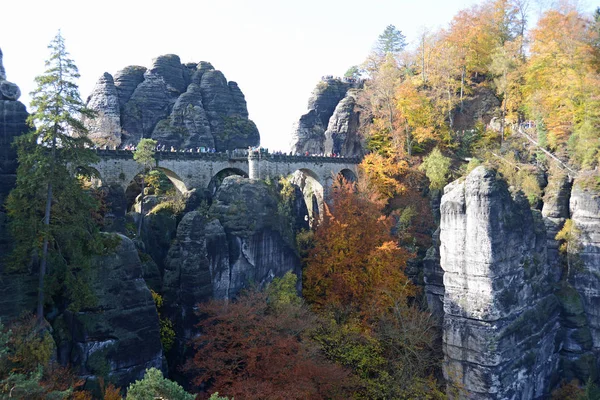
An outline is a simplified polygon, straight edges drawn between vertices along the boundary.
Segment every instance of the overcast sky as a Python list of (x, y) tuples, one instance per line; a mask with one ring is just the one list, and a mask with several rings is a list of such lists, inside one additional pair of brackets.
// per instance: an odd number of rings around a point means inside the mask
[(362, 63), (378, 36), (388, 24), (393, 24), (405, 34), (409, 43), (416, 40), (422, 27), (437, 28), (446, 26), (457, 11), (478, 2), (474, 0), (411, 1), (407, 0), (212, 0), (167, 0), (159, 1), (107, 0), (94, 2), (81, 0), (3, 0), (0, 9), (0, 47), (3, 51), (7, 78), (19, 85), (23, 93), (21, 100), (28, 106), (30, 92), (34, 86), (34, 77), (42, 73), (48, 53), (47, 45), (60, 28), (65, 38), (67, 48), (82, 74), (79, 82), (82, 98), (86, 99), (102, 72), (114, 73), (128, 65), (150, 66), (153, 58), (170, 53), (180, 55), (182, 62), (209, 61), (230, 80), (236, 81), (246, 97), (250, 118), (258, 125), (263, 147), (287, 150), (293, 123), (305, 112), (309, 95), (322, 75), (342, 76), (349, 66)]

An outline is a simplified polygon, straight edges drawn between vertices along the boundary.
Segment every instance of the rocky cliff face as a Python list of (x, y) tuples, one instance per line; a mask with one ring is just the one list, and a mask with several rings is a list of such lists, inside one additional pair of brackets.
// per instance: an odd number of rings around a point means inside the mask
[(357, 109), (357, 103), (358, 89), (349, 89), (344, 97), (337, 105), (328, 123), (327, 129), (324, 134), (325, 138), (324, 145), (324, 150), (325, 154), (333, 153), (348, 156), (359, 156), (363, 154), (361, 139), (359, 135), (360, 113)]
[(585, 380), (590, 376), (596, 376), (599, 369), (598, 358), (600, 351), (600, 201), (598, 197), (597, 176), (591, 173), (580, 173), (574, 182), (570, 198), (570, 213), (574, 228), (574, 235), (576, 239), (575, 248), (576, 255), (565, 268), (568, 274), (568, 282), (574, 290), (562, 297), (566, 306), (565, 309), (575, 316), (579, 313), (579, 320), (570, 319), (571, 324), (565, 326), (566, 335), (565, 346), (563, 353), (565, 360), (565, 369), (571, 367), (573, 375), (581, 380)]
[(501, 102), (496, 96), (493, 90), (484, 86), (476, 86), (471, 95), (466, 97), (463, 103), (455, 109), (454, 114), (453, 128), (456, 130), (461, 130), (474, 129), (477, 123), (481, 122), (487, 125), (493, 118), (498, 116), (498, 111), (501, 106)]
[[(186, 343), (194, 334), (197, 317), (194, 313), (196, 304), (211, 299), (232, 299), (244, 288), (254, 285), (261, 286), (291, 270), (301, 277), (300, 261), (287, 234), (291, 234), (278, 214), (278, 201), (271, 188), (263, 182), (258, 182), (232, 175), (224, 179), (207, 214), (197, 211), (187, 212), (178, 226), (176, 239), (169, 251), (166, 261), (163, 284), (164, 301), (168, 306), (168, 315), (176, 323), (177, 345), (181, 356)], [(300, 196), (289, 209), (295, 210), (297, 201), (303, 202)], [(306, 206), (298, 211), (306, 215)]]
[(444, 371), (450, 386), (460, 393), (460, 397), (476, 399), (534, 399), (547, 395), (553, 374), (557, 371), (559, 360), (555, 347), (559, 330), (559, 305), (553, 293), (554, 275), (549, 270), (546, 260), (546, 231), (540, 216), (533, 213), (523, 196), (510, 194), (505, 183), (496, 177), (496, 173), (479, 166), (462, 182), (456, 182), (447, 186), (441, 204), (440, 249), (441, 265), (444, 271), (444, 331), (443, 336), (445, 360)]
[(346, 156), (361, 156), (363, 152), (358, 131), (359, 123), (359, 113), (356, 106), (356, 100), (357, 90), (350, 90), (358, 84), (331, 78), (323, 80), (317, 85), (308, 102), (308, 112), (300, 117), (299, 121), (294, 126), (292, 134), (291, 151), (295, 153), (327, 154), (332, 152)]
[(6, 80), (6, 73), (2, 62), (3, 56), (0, 48), (0, 204), (2, 204), (6, 196), (14, 186), (16, 178), (17, 160), (16, 152), (15, 148), (11, 145), (14, 138), (28, 131), (28, 127), (26, 122), (28, 114), (24, 105), (18, 101), (21, 93), (17, 85)]
[(93, 140), (100, 146), (123, 146), (127, 144), (136, 144), (142, 137), (155, 139), (166, 146), (179, 148), (200, 147), (216, 147), (217, 151), (259, 145), (260, 139), (257, 128), (249, 119), (244, 95), (235, 82), (228, 82), (222, 73), (206, 62), (195, 64), (182, 64), (177, 55), (165, 55), (156, 58), (149, 69), (137, 66), (129, 66), (112, 76), (106, 73), (100, 78), (88, 100), (87, 105), (99, 113), (97, 119), (85, 121)]
[(142, 267), (135, 244), (125, 236), (120, 236), (120, 242), (114, 254), (96, 258), (93, 269), (93, 290), (97, 300), (96, 307), (75, 313), (66, 311), (55, 319), (53, 323), (54, 335), (58, 345), (58, 356), (60, 363), (73, 365), (83, 377), (92, 378), (96, 375), (105, 375), (119, 386), (126, 387), (129, 383), (142, 378), (146, 369), (152, 367), (162, 369), (163, 358), (158, 315), (154, 301), (142, 275)]
[(10, 251), (10, 239), (8, 235), (7, 219), (3, 209), (4, 200), (16, 183), (17, 155), (12, 143), (15, 137), (25, 133), (29, 130), (26, 122), (28, 114), (24, 105), (18, 101), (20, 94), (18, 86), (6, 80), (6, 72), (3, 65), (3, 55), (0, 48), (0, 275), (0, 318), (4, 320), (10, 320), (17, 317), (25, 310), (33, 309), (37, 295), (35, 274), (17, 274), (5, 275), (2, 257)]
[(89, 136), (92, 141), (102, 147), (107, 146), (111, 148), (120, 146), (121, 142), (121, 138), (120, 105), (118, 92), (112, 76), (108, 73), (104, 73), (97, 83), (92, 93), (88, 99), (87, 106), (92, 109), (99, 112), (96, 118), (86, 120), (86, 125), (89, 131)]
[[(556, 235), (563, 226), (566, 219), (570, 217), (569, 205), (572, 185), (572, 181), (566, 173), (558, 172), (555, 176), (551, 177), (546, 187), (543, 201), (542, 214), (547, 232), (547, 251), (549, 264), (555, 267), (559, 267), (560, 261), (558, 248), (559, 244), (555, 239)], [(560, 271), (560, 268), (555, 268), (556, 271)]]
[[(542, 222), (519, 195), (510, 195), (505, 184), (496, 177), (494, 172), (478, 167), (462, 182), (454, 182), (446, 187), (441, 206), (440, 260), (443, 273), (444, 336), (445, 374), (459, 396), (477, 399), (527, 399), (546, 398), (557, 382), (575, 379), (583, 382), (598, 375), (600, 347), (600, 202), (598, 195), (598, 173), (581, 171), (574, 182), (561, 171), (552, 174), (545, 190)], [(435, 245), (427, 255), (425, 275), (431, 278), (426, 290), (430, 304), (435, 308), (438, 292)], [(559, 251), (560, 242), (554, 238), (570, 217), (572, 223), (570, 257)]]
[(439, 227), (433, 234), (432, 246), (428, 249), (425, 257), (423, 260), (423, 279), (425, 295), (430, 312), (439, 320), (442, 320), (444, 315), (444, 301), (445, 291), (443, 279), (444, 275), (444, 271), (441, 267), (440, 262), (440, 254), (439, 252), (440, 240), (439, 236), (440, 232)]

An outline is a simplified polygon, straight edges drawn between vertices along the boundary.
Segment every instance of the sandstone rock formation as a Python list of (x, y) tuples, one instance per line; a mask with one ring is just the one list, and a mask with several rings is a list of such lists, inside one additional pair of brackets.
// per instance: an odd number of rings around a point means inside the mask
[(106, 73), (101, 77), (87, 102), (88, 106), (98, 112), (98, 118), (86, 122), (94, 141), (101, 146), (122, 146), (136, 143), (143, 137), (149, 137), (157, 140), (168, 148), (214, 147), (219, 151), (258, 145), (260, 141), (259, 133), (253, 122), (249, 120), (244, 96), (236, 83), (227, 81), (223, 74), (207, 62), (182, 64), (177, 55), (164, 55), (155, 59), (149, 69), (137, 66), (129, 66), (112, 76)]
[(14, 138), (28, 131), (28, 127), (26, 122), (28, 115), (25, 107), (21, 102), (17, 101), (20, 95), (20, 91), (15, 84), (6, 81), (6, 73), (2, 63), (2, 52), (0, 48), (0, 156), (0, 204), (2, 204), (6, 196), (14, 186), (16, 177), (17, 161), (16, 151), (12, 144)]
[(152, 367), (161, 369), (163, 357), (158, 316), (153, 298), (142, 276), (142, 267), (135, 244), (129, 239), (120, 235), (121, 241), (115, 253), (97, 258), (94, 262), (93, 290), (97, 300), (96, 307), (75, 313), (65, 311), (53, 321), (54, 334), (58, 347), (58, 358), (61, 363), (73, 365), (82, 377), (94, 379), (96, 375), (105, 375), (118, 386), (123, 387), (136, 380), (142, 378), (146, 369)]
[(476, 399), (534, 399), (547, 395), (550, 388), (552, 376), (558, 369), (559, 358), (555, 351), (559, 326), (559, 305), (553, 293), (554, 276), (548, 269), (546, 259), (546, 232), (540, 216), (531, 211), (525, 198), (519, 194), (511, 195), (505, 183), (496, 177), (494, 172), (479, 166), (463, 182), (457, 181), (447, 186), (441, 203), (440, 256), (445, 285), (443, 338), (445, 359), (444, 372), (450, 386), (461, 392), (461, 397)]
[(439, 237), (440, 231), (439, 228), (433, 234), (432, 246), (428, 249), (425, 257), (423, 260), (423, 278), (425, 295), (430, 312), (439, 320), (443, 319), (444, 313), (444, 300), (445, 290), (443, 281), (444, 271), (441, 267), (440, 262), (440, 255), (439, 250), (440, 242)]
[(120, 108), (118, 92), (112, 76), (108, 73), (104, 73), (97, 83), (87, 102), (87, 106), (92, 109), (98, 111), (96, 118), (88, 119), (83, 119), (89, 131), (89, 138), (101, 147), (108, 146), (112, 148), (121, 144), (121, 135)]
[(3, 56), (1, 48), (0, 51), (0, 100), (17, 101), (21, 94), (19, 87), (15, 84), (6, 80), (6, 72), (3, 65)]
[[(444, 351), (446, 360), (445, 373), (458, 396), (479, 399), (529, 399), (546, 398), (557, 383), (574, 379), (585, 382), (599, 372), (600, 336), (600, 201), (598, 195), (597, 172), (581, 170), (574, 182), (563, 172), (553, 172), (546, 187), (542, 211), (543, 224), (518, 194), (510, 196), (505, 185), (492, 172), (479, 167), (462, 182), (454, 182), (446, 187), (441, 208), (440, 261), (444, 271), (444, 288), (436, 287), (436, 246), (429, 250), (425, 265), (426, 295), (434, 312), (439, 288), (444, 291)], [(569, 217), (573, 223), (569, 257), (559, 251), (559, 242), (554, 238)]]
[[(165, 259), (172, 241), (175, 237), (177, 228), (177, 222), (175, 217), (169, 212), (145, 215), (142, 232), (142, 238), (146, 253), (150, 255), (152, 259), (157, 265), (160, 271), (163, 271)], [(145, 204), (145, 210), (149, 211), (153, 208)]]
[(352, 88), (357, 87), (356, 83), (345, 82), (339, 79), (328, 78), (321, 81), (314, 90), (308, 102), (308, 112), (300, 117), (299, 121), (295, 123), (292, 134), (291, 152), (303, 154), (307, 152), (317, 154), (335, 152), (345, 156), (361, 156), (363, 152), (358, 134), (358, 125), (359, 115), (356, 109), (356, 91), (348, 91)]
[(9, 254), (11, 247), (11, 238), (8, 233), (8, 222), (6, 214), (0, 210), (0, 314), (0, 318), (4, 323), (14, 320), (24, 313), (35, 309), (38, 294), (37, 287), (38, 276), (36, 271), (31, 271), (16, 273), (12, 273), (6, 270), (4, 264), (4, 255)]
[(586, 318), (579, 323), (567, 327), (567, 336), (566, 345), (570, 345), (569, 349), (573, 354), (562, 352), (573, 364), (575, 376), (583, 381), (590, 376), (596, 376), (599, 367), (597, 359), (600, 352), (600, 201), (598, 197), (597, 176), (591, 173), (580, 173), (574, 182), (570, 198), (570, 206), (571, 218), (575, 227), (576, 245), (576, 256), (571, 265), (566, 267), (568, 271), (568, 282), (576, 291), (570, 296), (563, 297), (568, 305), (576, 309), (577, 302), (581, 302), (580, 308)]
[[(254, 285), (263, 286), (275, 277), (280, 277), (290, 270), (301, 276), (300, 261), (294, 249), (291, 237), (297, 226), (289, 226), (290, 221), (284, 220), (279, 213), (278, 200), (270, 188), (264, 182), (254, 181), (237, 176), (228, 176), (222, 183), (207, 214), (197, 211), (186, 213), (178, 226), (176, 239), (167, 256), (163, 280), (164, 301), (168, 308), (167, 314), (175, 322), (177, 335), (177, 347), (182, 357), (185, 345), (195, 332), (194, 326), (197, 320), (194, 310), (197, 303), (213, 299), (232, 299), (243, 289)], [(297, 205), (303, 203), (301, 197), (290, 206), (291, 211), (306, 215), (306, 208)]]
[(138, 85), (144, 81), (144, 75), (147, 70), (147, 68), (140, 66), (128, 66), (116, 73), (114, 77), (114, 83), (118, 93), (120, 110), (122, 111), (127, 103), (130, 99)]
[[(546, 188), (543, 201), (542, 214), (547, 232), (547, 251), (549, 264), (555, 267), (559, 267), (560, 259), (558, 250), (559, 244), (555, 239), (556, 235), (563, 226), (566, 219), (570, 217), (570, 213), (569, 206), (572, 184), (571, 180), (567, 174), (563, 172), (557, 172), (556, 176), (552, 176)], [(554, 269), (559, 270), (559, 268)]]
[(5, 69), (3, 65), (3, 54), (1, 48), (0, 50), (0, 80), (6, 80), (6, 74)]
[(6, 197), (16, 183), (17, 157), (16, 150), (12, 145), (14, 138), (29, 131), (27, 123), (28, 114), (24, 105), (17, 100), (20, 94), (17, 86), (6, 81), (6, 72), (2, 63), (3, 55), (0, 48), (0, 275), (0, 291), (2, 295), (0, 301), (0, 319), (7, 321), (17, 317), (24, 311), (33, 309), (37, 297), (36, 282), (37, 278), (35, 273), (13, 274), (7, 275), (3, 265), (4, 255), (8, 253), (10, 248), (10, 239), (8, 235), (7, 219), (2, 206)]
[(349, 89), (345, 96), (337, 105), (329, 121), (325, 134), (324, 150), (325, 154), (333, 153), (348, 156), (359, 156), (363, 154), (363, 149), (359, 132), (360, 114), (357, 110), (357, 97), (358, 93), (357, 89)]

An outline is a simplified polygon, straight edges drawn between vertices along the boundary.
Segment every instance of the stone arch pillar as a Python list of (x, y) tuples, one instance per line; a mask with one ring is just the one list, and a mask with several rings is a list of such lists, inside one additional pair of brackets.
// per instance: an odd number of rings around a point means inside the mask
[(254, 150), (250, 150), (248, 154), (249, 174), (249, 178), (255, 180), (256, 180), (260, 179), (260, 168), (259, 170), (260, 164), (259, 166), (260, 158), (260, 154), (259, 152)]

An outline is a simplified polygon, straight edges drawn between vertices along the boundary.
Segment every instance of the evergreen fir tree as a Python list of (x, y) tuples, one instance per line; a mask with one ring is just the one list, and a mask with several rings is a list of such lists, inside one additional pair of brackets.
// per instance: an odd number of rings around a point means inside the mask
[(96, 161), (86, 129), (80, 120), (82, 116), (93, 117), (93, 113), (86, 108), (80, 97), (76, 80), (79, 76), (78, 70), (66, 49), (60, 30), (48, 47), (52, 53), (46, 63), (46, 71), (35, 79), (37, 87), (32, 93), (30, 124), (37, 129), (16, 139), (19, 163), (16, 188), (10, 194), (6, 205), (11, 222), (11, 232), (16, 242), (9, 267), (16, 271), (28, 268), (39, 269), (39, 289), (37, 309), (38, 323), (42, 324), (46, 292), (59, 296), (67, 301), (73, 310), (89, 304), (94, 300), (85, 278), (92, 255), (98, 253), (103, 244), (90, 213), (99, 206), (93, 196), (83, 187), (84, 179), (90, 176), (90, 164)]
[(383, 56), (389, 53), (394, 54), (401, 52), (406, 46), (406, 38), (401, 31), (397, 29), (394, 25), (388, 25), (385, 29), (383, 33), (379, 35), (377, 43), (377, 49), (379, 53)]

